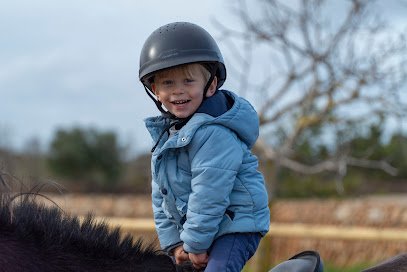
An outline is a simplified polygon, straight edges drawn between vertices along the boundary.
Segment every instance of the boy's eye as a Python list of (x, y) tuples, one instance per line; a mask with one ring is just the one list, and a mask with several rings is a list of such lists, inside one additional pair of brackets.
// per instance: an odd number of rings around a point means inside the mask
[(170, 85), (174, 82), (171, 80), (164, 80), (163, 82), (162, 80), (162, 85)]
[(190, 78), (189, 78), (185, 79), (186, 84), (187, 83), (191, 83), (194, 82), (194, 79)]

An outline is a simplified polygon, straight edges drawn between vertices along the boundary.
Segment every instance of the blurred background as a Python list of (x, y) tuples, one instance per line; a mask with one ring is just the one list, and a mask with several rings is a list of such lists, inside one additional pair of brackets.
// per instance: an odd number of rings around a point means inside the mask
[[(266, 178), (272, 210), (272, 222), (394, 228), (407, 228), (407, 67), (407, 0), (377, 1), (323, 1), (319, 0), (289, 1), (248, 1), (212, 0), (196, 2), (184, 0), (164, 1), (85, 1), (16, 0), (2, 2), (0, 12), (0, 170), (2, 175), (30, 183), (55, 182), (62, 186), (64, 207), (77, 213), (93, 210), (100, 216), (125, 217), (150, 217), (150, 150), (152, 143), (142, 119), (159, 113), (138, 80), (139, 53), (146, 38), (158, 27), (174, 21), (189, 21), (204, 27), (216, 39), (225, 59), (228, 76), (224, 88), (232, 90), (249, 100), (255, 106), (260, 118), (260, 136), (254, 150), (260, 161), (260, 167)], [(374, 262), (407, 249), (407, 238), (396, 242), (376, 241), (363, 243), (359, 241), (323, 240), (290, 241), (286, 237), (273, 239), (261, 252), (266, 266), (295, 254), (298, 249), (309, 247), (322, 251), (331, 263), (340, 269)], [(388, 249), (385, 254), (378, 255), (368, 250), (377, 246)], [(257, 267), (249, 271), (265, 269)]]

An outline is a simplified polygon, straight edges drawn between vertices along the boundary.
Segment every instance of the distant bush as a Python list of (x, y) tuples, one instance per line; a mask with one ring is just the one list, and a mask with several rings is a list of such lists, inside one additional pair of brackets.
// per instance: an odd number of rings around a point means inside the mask
[(68, 178), (75, 182), (81, 182), (86, 181), (88, 186), (111, 187), (115, 185), (119, 179), (123, 165), (122, 153), (122, 149), (119, 145), (116, 135), (112, 132), (101, 132), (91, 128), (82, 128), (76, 127), (71, 129), (59, 129), (56, 133), (51, 143), (48, 158), (48, 162), (51, 170), (56, 174), (63, 177)]

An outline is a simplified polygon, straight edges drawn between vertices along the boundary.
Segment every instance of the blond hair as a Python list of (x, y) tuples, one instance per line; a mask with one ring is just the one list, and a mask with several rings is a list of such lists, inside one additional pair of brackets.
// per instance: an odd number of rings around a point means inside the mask
[(152, 79), (152, 82), (156, 81), (157, 78), (164, 77), (172, 74), (179, 71), (183, 73), (185, 76), (192, 77), (198, 73), (200, 73), (203, 77), (206, 83), (209, 79), (211, 75), (209, 71), (201, 64), (197, 63), (192, 63), (190, 64), (186, 64), (178, 66), (173, 67), (159, 71), (157, 71), (154, 75)]

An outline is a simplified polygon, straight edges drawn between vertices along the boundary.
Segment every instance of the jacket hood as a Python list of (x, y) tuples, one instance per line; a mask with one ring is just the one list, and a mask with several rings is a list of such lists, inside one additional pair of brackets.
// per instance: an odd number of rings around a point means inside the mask
[[(228, 102), (230, 108), (222, 114), (214, 118), (210, 123), (218, 124), (226, 127), (230, 129), (235, 132), (240, 139), (250, 148), (253, 146), (257, 139), (259, 134), (259, 122), (258, 115), (254, 108), (248, 101), (232, 92), (224, 90), (219, 90), (218, 93), (224, 96)], [(200, 114), (198, 111), (196, 115)]]

